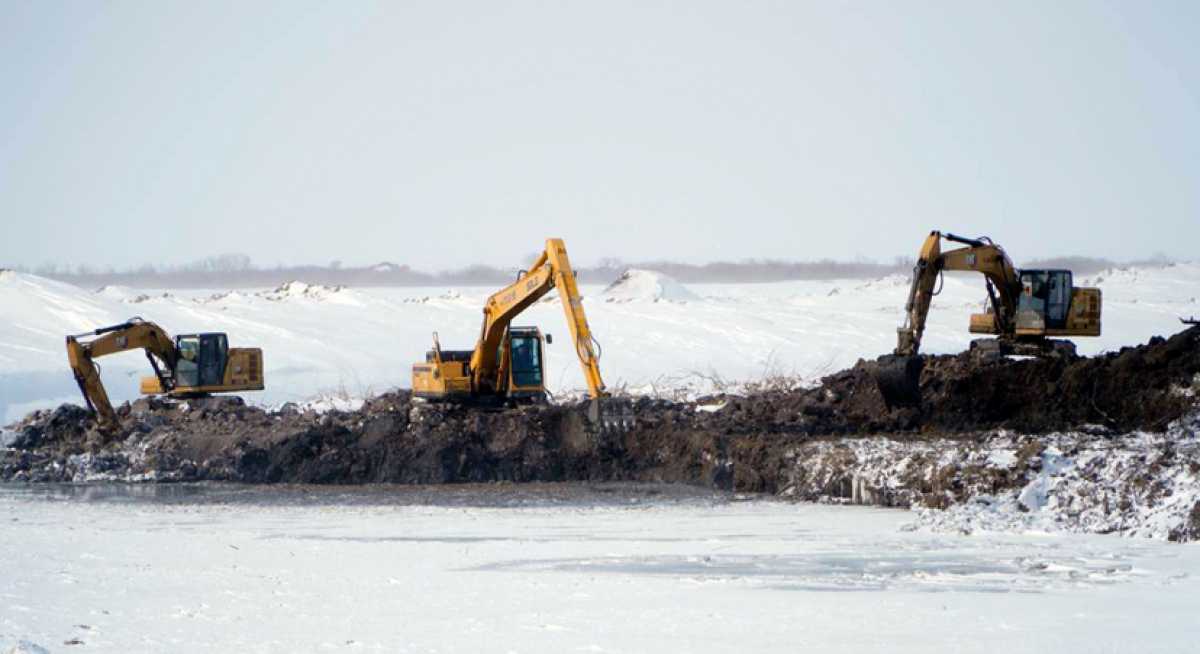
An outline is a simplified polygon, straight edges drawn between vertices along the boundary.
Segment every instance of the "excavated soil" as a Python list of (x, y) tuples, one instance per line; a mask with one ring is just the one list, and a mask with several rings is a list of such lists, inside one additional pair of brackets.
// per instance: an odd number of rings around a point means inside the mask
[(72, 405), (33, 414), (0, 435), (10, 443), (0, 454), (0, 481), (138, 480), (327, 483), (439, 483), (499, 481), (611, 481), (634, 480), (695, 483), (742, 491), (779, 492), (795, 479), (797, 445), (834, 437), (876, 437), (923, 442), (934, 438), (969, 441), (1001, 429), (1036, 435), (1081, 428), (1101, 439), (1135, 431), (1158, 431), (1195, 408), (1200, 378), (1200, 326), (1103, 356), (1067, 360), (981, 360), (970, 355), (923, 357), (918, 402), (904, 406), (888, 406), (873, 375), (878, 362), (862, 361), (852, 368), (829, 376), (813, 389), (710, 398), (701, 403), (676, 403), (646, 399), (632, 401), (637, 425), (624, 432), (601, 431), (586, 419), (584, 405), (554, 405), (488, 410), (414, 401), (405, 390), (374, 397), (357, 411), (303, 412), (290, 405), (274, 412), (247, 406), (235, 397), (182, 402), (143, 399), (121, 408), (121, 432), (106, 438), (83, 409)]

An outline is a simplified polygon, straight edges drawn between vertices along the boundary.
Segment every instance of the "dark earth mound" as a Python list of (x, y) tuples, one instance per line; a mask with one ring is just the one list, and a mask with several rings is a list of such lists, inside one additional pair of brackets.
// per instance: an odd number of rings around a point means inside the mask
[(587, 420), (583, 404), (488, 410), (415, 401), (403, 390), (373, 398), (357, 411), (302, 412), (291, 406), (269, 412), (228, 397), (178, 402), (144, 399), (120, 408), (121, 432), (103, 436), (83, 409), (70, 405), (33, 414), (7, 430), (8, 449), (0, 450), (0, 480), (63, 481), (90, 479), (178, 481), (219, 480), (261, 483), (431, 483), (499, 481), (663, 481), (697, 483), (738, 490), (777, 492), (797, 463), (785, 455), (800, 443), (829, 437), (885, 435), (895, 439), (970, 438), (1001, 428), (1034, 435), (1082, 427), (1107, 437), (1136, 430), (1160, 431), (1194, 407), (1200, 378), (1200, 327), (1098, 357), (1067, 360), (982, 360), (970, 355), (924, 357), (918, 402), (912, 406), (889, 407), (876, 385), (872, 362), (862, 361), (806, 390), (711, 398), (701, 404), (635, 399), (636, 426), (622, 433), (601, 432)]

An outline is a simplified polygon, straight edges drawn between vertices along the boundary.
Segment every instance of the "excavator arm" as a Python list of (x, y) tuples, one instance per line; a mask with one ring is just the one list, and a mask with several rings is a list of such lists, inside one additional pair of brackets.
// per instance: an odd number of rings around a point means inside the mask
[(485, 305), (480, 337), (471, 359), (472, 383), (475, 389), (495, 389), (501, 386), (502, 369), (498, 355), (505, 334), (514, 318), (553, 289), (558, 290), (577, 355), (587, 381), (590, 396), (595, 399), (608, 396), (600, 372), (598, 358), (573, 271), (562, 239), (547, 239), (545, 250), (541, 253), (527, 272), (512, 284), (489, 297)]
[[(116, 426), (117, 418), (100, 377), (99, 367), (94, 360), (114, 353), (143, 348), (164, 390), (172, 387), (177, 355), (172, 338), (160, 327), (153, 323), (144, 321), (139, 318), (133, 318), (124, 323), (66, 337), (66, 347), (70, 366), (88, 407), (96, 414), (102, 427), (111, 428)], [(92, 336), (98, 337), (88, 341), (78, 340)]]
[[(919, 352), (921, 341), (937, 283), (943, 271), (972, 271), (982, 273), (986, 280), (993, 322), (992, 333), (1003, 333), (1015, 315), (1020, 286), (1018, 273), (1004, 250), (987, 239), (970, 239), (933, 230), (923, 243), (913, 275), (906, 307), (905, 323), (898, 331), (898, 341), (895, 354), (901, 356), (914, 356)], [(943, 239), (967, 246), (943, 252), (940, 245)]]

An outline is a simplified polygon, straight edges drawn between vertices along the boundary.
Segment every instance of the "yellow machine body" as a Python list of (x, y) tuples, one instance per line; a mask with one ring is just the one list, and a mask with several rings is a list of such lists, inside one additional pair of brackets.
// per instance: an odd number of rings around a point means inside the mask
[(425, 360), (412, 366), (412, 386), (415, 396), (431, 399), (460, 400), (496, 399), (539, 399), (545, 396), (543, 346), (553, 341), (534, 327), (512, 327), (511, 320), (552, 290), (558, 291), (577, 356), (582, 367), (591, 398), (608, 397), (600, 372), (597, 352), (565, 246), (561, 239), (551, 238), (528, 271), (522, 273), (515, 282), (490, 296), (483, 309), (484, 316), (478, 340), (473, 350), (442, 350), (435, 333), (433, 349), (427, 352)]
[[(1100, 336), (1102, 299), (1100, 289), (1073, 286), (1073, 274), (1067, 270), (1016, 269), (1003, 249), (986, 238), (968, 239), (934, 230), (922, 245), (914, 271), (906, 308), (905, 324), (898, 330), (897, 356), (917, 355), (938, 280), (944, 271), (961, 271), (978, 272), (985, 277), (989, 301), (986, 312), (969, 316), (969, 333), (995, 335), (1006, 343), (1029, 345), (1032, 351), (1053, 351), (1043, 347), (1051, 337)], [(967, 246), (942, 252), (942, 240), (957, 242)]]
[(101, 379), (95, 359), (125, 351), (142, 349), (155, 372), (155, 376), (142, 378), (139, 388), (142, 394), (166, 394), (172, 397), (192, 397), (218, 393), (264, 390), (263, 351), (258, 348), (229, 348), (225, 333), (209, 333), (183, 335), (172, 338), (165, 330), (153, 323), (134, 318), (124, 323), (65, 337), (69, 364), (87, 405), (96, 414), (102, 429), (114, 429), (117, 425), (117, 417)]
[[(537, 327), (510, 327), (502, 340), (497, 361), (497, 391), (491, 395), (513, 400), (538, 400), (545, 396), (544, 347), (545, 339)], [(472, 379), (469, 363), (473, 351), (442, 351), (435, 335), (435, 348), (426, 352), (426, 362), (413, 365), (412, 385), (415, 396), (430, 399), (468, 400), (472, 398)]]
[(262, 369), (263, 356), (261, 348), (229, 348), (228, 359), (219, 385), (176, 386), (170, 390), (164, 389), (161, 380), (156, 376), (143, 376), (140, 381), (140, 393), (144, 395), (166, 394), (171, 397), (183, 398), (218, 393), (265, 390)]

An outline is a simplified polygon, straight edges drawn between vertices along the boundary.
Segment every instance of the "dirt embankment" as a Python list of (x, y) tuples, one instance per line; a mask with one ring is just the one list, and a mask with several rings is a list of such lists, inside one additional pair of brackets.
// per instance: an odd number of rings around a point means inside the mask
[[(808, 465), (801, 445), (847, 437), (884, 437), (897, 442), (978, 441), (1000, 428), (1033, 435), (1084, 427), (1098, 439), (1139, 430), (1159, 431), (1194, 408), (1200, 385), (1200, 326), (1098, 358), (979, 361), (969, 355), (923, 357), (919, 403), (890, 407), (876, 385), (871, 361), (830, 376), (813, 389), (708, 399), (703, 405), (639, 399), (634, 404), (636, 427), (623, 433), (603, 433), (588, 423), (583, 406), (532, 406), (494, 411), (418, 402), (401, 390), (374, 398), (357, 411), (317, 414), (288, 407), (273, 412), (246, 406), (237, 398), (214, 398), (183, 403), (141, 400), (121, 409), (121, 433), (105, 439), (82, 409), (70, 405), (32, 415), (3, 435), (9, 447), (0, 451), (0, 480), (66, 481), (91, 479), (327, 483), (440, 483), (478, 481), (646, 480), (697, 483), (744, 491), (779, 492), (794, 486)], [(859, 457), (850, 449), (820, 462), (826, 468), (844, 458), (813, 491), (849, 497)], [(997, 483), (1024, 483), (1024, 472)]]

